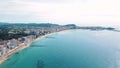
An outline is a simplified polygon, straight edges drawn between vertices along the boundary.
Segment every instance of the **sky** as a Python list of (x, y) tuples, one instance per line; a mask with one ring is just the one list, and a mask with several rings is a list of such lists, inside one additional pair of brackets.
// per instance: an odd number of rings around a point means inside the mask
[(90, 25), (91, 26), (95, 26), (93, 25), (100, 26), (120, 26), (120, 1), (118, 0), (0, 0), (0, 22), (4, 22), (19, 23), (47, 23), (64, 24), (70, 24), (72, 23), (77, 25), (86, 26)]

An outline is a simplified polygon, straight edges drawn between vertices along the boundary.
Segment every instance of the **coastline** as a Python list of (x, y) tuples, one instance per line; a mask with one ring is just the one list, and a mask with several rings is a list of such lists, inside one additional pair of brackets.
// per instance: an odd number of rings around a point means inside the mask
[(46, 36), (57, 33), (61, 32), (65, 32), (70, 30), (64, 30), (62, 31), (50, 33), (42, 36), (40, 36), (37, 38), (25, 44), (20, 45), (9, 51), (5, 56), (1, 57), (0, 58), (0, 64), (4, 63), (5, 61), (9, 59), (9, 57), (18, 52), (30, 46), (33, 42), (44, 39)]

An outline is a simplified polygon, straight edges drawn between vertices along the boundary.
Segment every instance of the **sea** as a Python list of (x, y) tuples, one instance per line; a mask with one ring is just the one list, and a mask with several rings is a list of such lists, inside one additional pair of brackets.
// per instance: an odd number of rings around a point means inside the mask
[(41, 40), (36, 41), (31, 44), (31, 46), (25, 49), (20, 51), (9, 57), (9, 59), (2, 64), (1, 63), (0, 68), (120, 68), (120, 32), (110, 31), (105, 30), (101, 31), (82, 30), (79, 29), (77, 30), (72, 30), (61, 32), (56, 33), (49, 35), (45, 38)]

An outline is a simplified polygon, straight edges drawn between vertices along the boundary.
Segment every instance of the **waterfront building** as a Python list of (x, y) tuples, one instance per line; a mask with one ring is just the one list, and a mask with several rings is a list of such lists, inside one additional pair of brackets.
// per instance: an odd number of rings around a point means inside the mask
[(16, 47), (17, 45), (18, 47), (18, 43), (17, 40), (13, 39), (11, 40), (9, 40), (7, 44), (7, 47), (10, 49), (12, 49)]
[(2, 45), (0, 45), (0, 56), (4, 56), (8, 51), (7, 48)]
[(2, 49), (3, 47), (2, 46), (4, 45), (0, 45), (0, 58), (2, 55)]
[(4, 56), (7, 52), (7, 48), (5, 47), (3, 47), (2, 50), (2, 55)]
[(0, 58), (2, 56), (2, 52), (0, 50)]

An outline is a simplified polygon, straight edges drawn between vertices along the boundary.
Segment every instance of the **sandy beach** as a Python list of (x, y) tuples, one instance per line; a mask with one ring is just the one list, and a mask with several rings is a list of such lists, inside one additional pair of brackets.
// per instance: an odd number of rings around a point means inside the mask
[[(20, 51), (21, 50), (22, 50), (30, 46), (33, 42), (43, 39), (47, 36), (52, 34), (59, 33), (57, 32), (52, 32), (54, 33), (50, 33), (39, 37), (34, 40), (31, 41), (25, 44), (20, 45), (11, 50), (4, 56), (0, 57), (0, 64), (1, 64), (5, 61), (12, 55)], [(62, 31), (58, 31), (61, 32), (70, 31), (68, 30), (64, 30)]]

